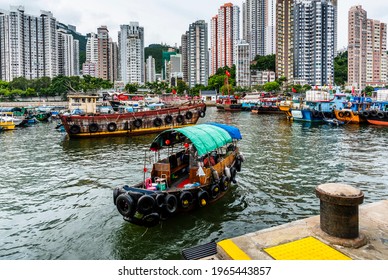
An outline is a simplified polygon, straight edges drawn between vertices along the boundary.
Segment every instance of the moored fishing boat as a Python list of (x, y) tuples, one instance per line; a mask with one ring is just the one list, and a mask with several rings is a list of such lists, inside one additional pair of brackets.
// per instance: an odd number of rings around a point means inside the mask
[(206, 106), (202, 101), (193, 101), (177, 106), (152, 110), (142, 110), (134, 112), (107, 114), (97, 114), (69, 115), (64, 114), (60, 116), (61, 121), (66, 131), (70, 138), (86, 138), (95, 137), (118, 136), (133, 136), (160, 132), (168, 129), (192, 125), (196, 124), (199, 118), (205, 116)]
[(365, 111), (361, 112), (362, 116), (365, 117), (366, 121), (370, 124), (382, 126), (388, 126), (388, 111), (379, 110), (373, 109), (375, 110)]
[(282, 112), (279, 107), (280, 98), (277, 96), (267, 96), (269, 97), (264, 97), (260, 98), (257, 104), (253, 107), (252, 106), (251, 112), (255, 114), (283, 114), (283, 110)]
[[(150, 150), (155, 152), (155, 161), (148, 177), (146, 165), (143, 171), (143, 181), (133, 186), (125, 186), (114, 189), (113, 194), (114, 203), (125, 220), (131, 223), (147, 227), (154, 226), (178, 213), (187, 212), (198, 208), (205, 207), (223, 197), (230, 188), (231, 182), (235, 182), (236, 173), (241, 170), (241, 166), (243, 159), (237, 146), (238, 141), (242, 138), (239, 129), (233, 126), (216, 123), (207, 123), (184, 128), (170, 129), (159, 134), (151, 144)], [(164, 152), (166, 157), (159, 157)]]

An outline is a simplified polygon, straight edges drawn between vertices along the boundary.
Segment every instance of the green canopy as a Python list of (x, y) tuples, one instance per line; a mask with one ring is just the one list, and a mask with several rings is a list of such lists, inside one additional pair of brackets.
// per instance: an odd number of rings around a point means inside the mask
[[(181, 138), (178, 136), (177, 138), (177, 132), (184, 135), (190, 140), (197, 150), (199, 156), (201, 156), (225, 145), (232, 142), (233, 140), (229, 133), (224, 129), (220, 127), (214, 125), (206, 124), (201, 124), (187, 127), (168, 130), (159, 134), (153, 142), (151, 146), (151, 150), (158, 150), (164, 146), (168, 146), (172, 144), (178, 143)], [(166, 144), (166, 140), (168, 144)]]

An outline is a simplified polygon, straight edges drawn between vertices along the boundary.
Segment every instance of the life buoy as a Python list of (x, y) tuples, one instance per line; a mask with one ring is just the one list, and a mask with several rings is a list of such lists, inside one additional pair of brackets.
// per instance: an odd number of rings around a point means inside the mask
[(171, 124), (173, 120), (172, 116), (170, 115), (166, 115), (164, 119), (164, 122), (167, 124)]
[(228, 190), (230, 186), (230, 183), (231, 179), (227, 176), (223, 176), (220, 181), (219, 186), (221, 191), (223, 191), (223, 192)]
[(141, 220), (142, 225), (146, 227), (152, 227), (158, 225), (160, 220), (160, 215), (158, 213), (154, 212), (144, 216)]
[(190, 120), (193, 116), (193, 113), (191, 111), (187, 111), (185, 114), (186, 119)]
[(209, 196), (210, 197), (207, 191), (205, 190), (200, 190), (198, 193), (198, 203), (199, 207), (203, 207), (207, 205), (209, 200)]
[(116, 206), (120, 214), (125, 217), (129, 217), (133, 215), (135, 209), (134, 208), (134, 202), (132, 198), (129, 194), (125, 193), (119, 195), (116, 200)]
[(199, 116), (202, 118), (204, 118), (206, 114), (205, 111), (199, 111)]
[(385, 115), (383, 111), (379, 111), (377, 114), (377, 116), (381, 119), (383, 119)]
[(163, 122), (161, 118), (158, 117), (154, 119), (153, 122), (154, 126), (158, 127), (162, 125)]
[(89, 126), (89, 132), (94, 133), (98, 131), (99, 129), (99, 127), (97, 123), (91, 123)]
[(144, 195), (140, 197), (137, 203), (137, 211), (142, 214), (145, 215), (152, 213), (153, 210), (155, 205), (155, 200), (152, 196), (148, 195)]
[(157, 194), (155, 199), (156, 205), (158, 208), (162, 208), (165, 204), (165, 195), (161, 193), (160, 193), (158, 194)]
[(137, 128), (140, 128), (142, 125), (142, 120), (139, 118), (138, 118), (133, 121), (133, 125)]
[(338, 116), (342, 118), (343, 116), (344, 118), (344, 114), (341, 110), (338, 114)]
[(345, 113), (344, 113), (346, 117), (350, 117), (350, 112), (349, 111), (345, 111)]
[(193, 200), (193, 196), (191, 192), (185, 191), (181, 193), (180, 197), (180, 201), (181, 207), (185, 209), (189, 207), (192, 204)]
[(165, 210), (166, 210), (168, 214), (174, 214), (176, 212), (178, 204), (177, 198), (173, 195), (172, 194), (168, 194), (165, 198)]
[(113, 132), (114, 131), (118, 128), (117, 127), (116, 123), (112, 122), (107, 125), (107, 129), (109, 132)]
[(183, 115), (181, 115), (179, 114), (176, 118), (176, 122), (178, 123), (182, 123), (184, 119)]
[(210, 195), (212, 199), (218, 198), (216, 197), (218, 196), (220, 192), (220, 188), (218, 184), (215, 184), (211, 186), (210, 191)]
[(70, 133), (73, 134), (77, 134), (81, 132), (81, 129), (79, 125), (72, 125), (69, 130)]

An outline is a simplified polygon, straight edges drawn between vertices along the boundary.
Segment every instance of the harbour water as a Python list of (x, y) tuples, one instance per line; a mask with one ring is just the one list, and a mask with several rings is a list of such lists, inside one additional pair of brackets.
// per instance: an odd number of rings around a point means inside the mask
[(215, 204), (192, 213), (175, 217), (154, 228), (147, 229), (126, 223), (113, 205), (112, 190), (117, 186), (136, 183), (142, 179), (144, 155), (155, 135), (130, 138), (115, 138), (68, 140), (66, 135), (55, 130), (56, 123), (41, 123), (31, 127), (0, 133), (0, 259), (17, 260), (78, 259), (118, 259), (181, 259), (180, 253), (182, 249), (213, 241), (217, 241), (319, 214), (319, 201), (315, 195), (315, 187), (321, 183), (334, 182), (344, 182), (362, 190), (365, 195), (364, 204), (388, 198), (388, 173), (386, 167), (388, 163), (388, 128), (365, 125), (348, 125), (337, 127), (287, 121), (284, 115), (254, 115), (249, 112), (230, 113), (218, 111), (212, 106), (200, 122), (216, 121), (239, 126), (243, 136), (240, 146), (245, 158), (241, 172), (237, 176), (237, 183), (228, 195)]

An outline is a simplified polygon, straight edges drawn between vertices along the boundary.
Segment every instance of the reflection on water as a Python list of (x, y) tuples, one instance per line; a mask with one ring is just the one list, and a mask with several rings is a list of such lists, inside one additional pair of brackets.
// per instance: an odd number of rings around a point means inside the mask
[(129, 138), (123, 137), (71, 140), (54, 129), (55, 123), (43, 124), (0, 134), (0, 156), (2, 160), (0, 171), (0, 243), (0, 259), (180, 259), (181, 249), (212, 241), (225, 239), (318, 214), (319, 202), (315, 195), (315, 186), (328, 182), (344, 182), (361, 189), (365, 195), (365, 203), (386, 199), (388, 176), (386, 171), (388, 148), (388, 129), (364, 125), (332, 126), (287, 121), (283, 115), (254, 115), (249, 112), (219, 112), (214, 108), (208, 108), (206, 117), (199, 122), (217, 121), (238, 126), (244, 136), (239, 146), (245, 157), (242, 171), (237, 176), (238, 183), (227, 196), (213, 205), (164, 222), (160, 227), (146, 229), (124, 222), (113, 204), (112, 189), (117, 186), (136, 183), (141, 180), (145, 152), (156, 135)]

